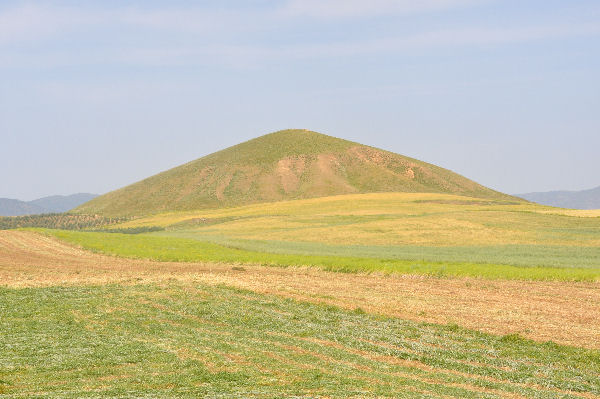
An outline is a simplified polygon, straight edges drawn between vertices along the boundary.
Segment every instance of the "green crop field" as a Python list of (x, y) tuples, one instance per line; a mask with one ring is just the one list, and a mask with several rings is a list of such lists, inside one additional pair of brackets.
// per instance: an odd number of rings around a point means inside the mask
[(154, 285), (28, 288), (24, 289), (0, 289), (0, 398), (169, 397), (319, 397), (492, 398), (503, 397), (570, 398), (600, 396), (600, 354), (596, 351), (529, 341), (515, 336), (494, 336), (466, 330), (454, 325), (444, 326), (419, 323), (366, 314), (361, 309), (346, 311), (330, 306), (309, 304), (226, 287), (166, 282)]
[(530, 204), (443, 194), (391, 193), (376, 193), (335, 196), (211, 210), (166, 213), (139, 218), (106, 227), (106, 231), (137, 234), (49, 231), (52, 235), (87, 249), (120, 256), (168, 261), (208, 261), (259, 264), (281, 266), (317, 266), (327, 270), (353, 272), (413, 273), (440, 276), (468, 276), (485, 278), (594, 281), (600, 279), (600, 218), (592, 211), (577, 212)]
[(313, 242), (262, 240), (257, 240), (228, 237), (183, 230), (181, 231), (168, 231), (152, 234), (156, 236), (185, 238), (205, 242), (215, 243), (225, 247), (264, 253), (304, 255), (319, 255), (343, 257), (368, 258), (375, 258), (391, 260), (410, 260), (414, 261), (487, 264), (522, 266), (542, 266), (560, 268), (600, 268), (600, 248), (594, 247), (561, 246), (543, 245), (523, 245), (515, 244), (511, 245), (465, 246), (425, 246), (405, 245), (401, 246), (381, 245), (338, 245)]
[(440, 277), (449, 276), (467, 276), (489, 278), (512, 279), (584, 281), (600, 280), (600, 266), (577, 267), (517, 266), (505, 264), (463, 262), (405, 260), (378, 258), (366, 258), (343, 256), (309, 255), (261, 252), (246, 250), (192, 239), (158, 236), (152, 234), (134, 234), (87, 232), (52, 230), (43, 230), (43, 232), (84, 248), (104, 253), (133, 258), (183, 262), (204, 261), (235, 263), (246, 263), (277, 266), (313, 266), (332, 271), (355, 272), (411, 273), (431, 275)]

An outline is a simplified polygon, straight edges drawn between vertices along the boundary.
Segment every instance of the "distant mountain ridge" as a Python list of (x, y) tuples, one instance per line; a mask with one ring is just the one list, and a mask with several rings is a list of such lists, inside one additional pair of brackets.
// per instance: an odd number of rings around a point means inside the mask
[(600, 186), (592, 189), (577, 191), (560, 191), (536, 192), (521, 194), (517, 194), (516, 196), (539, 204), (572, 209), (600, 209)]
[(0, 198), (0, 216), (19, 216), (23, 215), (36, 214), (48, 213), (51, 212), (44, 208), (28, 202), (15, 199), (5, 198)]
[(295, 129), (270, 133), (211, 154), (96, 198), (73, 210), (74, 213), (108, 216), (139, 216), (162, 212), (229, 207), (260, 203), (358, 193), (389, 192), (421, 192), (454, 194), (482, 198), (516, 201), (520, 199), (492, 190), (449, 170), (415, 159), (376, 148), (311, 131)]
[(63, 196), (61, 195), (50, 196), (30, 201), (23, 201), (15, 199), (4, 198), (0, 198), (0, 216), (16, 216), (37, 214), (50, 213), (61, 213), (66, 212), (98, 196), (97, 194), (81, 193)]

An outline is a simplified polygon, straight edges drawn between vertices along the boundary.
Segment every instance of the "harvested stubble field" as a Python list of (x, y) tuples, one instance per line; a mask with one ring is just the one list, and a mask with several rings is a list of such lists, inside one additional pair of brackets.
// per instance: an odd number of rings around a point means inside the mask
[[(592, 282), (491, 281), (472, 278), (445, 279), (419, 276), (333, 273), (309, 268), (278, 268), (249, 265), (159, 262), (118, 258), (92, 253), (37, 233), (25, 231), (1, 231), (0, 236), (0, 334), (0, 397), (157, 397), (238, 396), (279, 397), (286, 395), (337, 397), (565, 397), (600, 398), (600, 284)], [(536, 341), (521, 339), (516, 333)]]

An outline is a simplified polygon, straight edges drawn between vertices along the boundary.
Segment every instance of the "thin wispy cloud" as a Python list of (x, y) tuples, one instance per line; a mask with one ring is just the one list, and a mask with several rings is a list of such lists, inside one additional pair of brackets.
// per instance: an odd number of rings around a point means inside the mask
[(108, 33), (116, 28), (127, 30), (149, 31), (169, 33), (191, 33), (236, 32), (243, 30), (253, 29), (254, 22), (268, 16), (264, 14), (243, 12), (206, 9), (195, 7), (157, 9), (125, 6), (111, 8), (98, 6), (91, 7), (55, 6), (30, 4), (22, 6), (0, 9), (0, 44), (15, 44), (39, 41), (47, 41), (62, 35), (76, 33), (86, 34), (92, 31), (104, 31)]
[(4, 9), (0, 9), (0, 44), (17, 44), (24, 41), (34, 41), (45, 40), (52, 37), (56, 34), (84, 28), (90, 25), (91, 19), (95, 19), (97, 24), (101, 22), (90, 13), (84, 10), (79, 10), (71, 8), (64, 8), (51, 6), (29, 5), (23, 5)]
[(459, 7), (481, 4), (489, 2), (489, 0), (421, 0), (417, 1), (411, 0), (371, 0), (367, 1), (363, 0), (291, 0), (281, 8), (281, 14), (289, 16), (302, 16), (318, 18), (361, 18), (373, 16), (388, 15), (398, 15), (428, 12), (443, 10)]
[[(0, 45), (18, 44), (22, 42), (51, 41), (53, 37), (60, 35), (71, 35), (83, 37), (91, 32), (101, 32), (108, 36), (117, 31), (127, 35), (142, 35), (146, 33), (185, 35), (176, 40), (180, 47), (187, 47), (191, 42), (204, 53), (209, 46), (213, 52), (230, 54), (234, 51), (250, 55), (254, 52), (264, 53), (269, 46), (261, 42), (256, 45), (251, 44), (254, 32), (270, 32), (277, 36), (283, 25), (290, 32), (305, 27), (303, 22), (295, 25), (294, 18), (300, 16), (325, 18), (351, 17), (366, 20), (377, 17), (443, 10), (489, 3), (489, 0), (423, 0), (418, 2), (405, 0), (290, 0), (280, 6), (251, 11), (232, 8), (228, 10), (193, 7), (176, 7), (157, 9), (125, 6), (117, 7), (66, 7), (31, 4), (0, 9)], [(300, 56), (325, 55), (332, 50), (334, 55), (369, 53), (418, 46), (426, 46), (513, 43), (562, 37), (597, 34), (600, 23), (580, 22), (568, 24), (549, 21), (499, 28), (492, 26), (464, 26), (442, 30), (433, 30), (426, 28), (396, 36), (389, 33), (382, 37), (363, 39), (357, 37), (346, 43), (330, 42), (324, 37), (321, 43), (294, 43), (289, 47), (285, 45), (285, 38), (271, 48), (272, 52), (283, 53), (298, 50)], [(197, 34), (201, 37), (185, 37), (186, 34)], [(283, 43), (290, 51), (278, 48)], [(216, 49), (221, 44), (224, 50)], [(153, 44), (150, 37), (147, 44)]]
[(325, 59), (335, 57), (353, 57), (382, 55), (390, 57), (396, 54), (409, 55), (415, 52), (431, 51), (459, 47), (506, 45), (584, 36), (600, 36), (600, 24), (589, 24), (561, 25), (520, 26), (500, 28), (486, 27), (477, 27), (428, 31), (396, 36), (389, 36), (365, 40), (332, 41), (317, 43), (270, 44), (252, 43), (244, 44), (233, 41), (212, 42), (199, 39), (166, 46), (159, 43), (135, 43), (131, 45), (124, 43), (114, 47), (85, 49), (75, 52), (64, 50), (45, 49), (37, 52), (21, 52), (13, 54), (6, 52), (0, 55), (0, 65), (5, 67), (42, 66), (53, 67), (73, 65), (123, 65), (136, 66), (221, 65), (236, 68), (255, 67), (275, 59), (281, 61), (292, 60)]
[(364, 41), (330, 43), (313, 46), (301, 46), (286, 50), (285, 53), (292, 57), (295, 53), (298, 57), (327, 56), (356, 56), (383, 53), (389, 54), (390, 51), (403, 51), (472, 46), (485, 46), (505, 44), (525, 43), (535, 41), (584, 36), (593, 36), (600, 35), (600, 24), (580, 24), (576, 25), (555, 25), (499, 28), (481, 27), (442, 30), (419, 33), (395, 37), (388, 37)]
[(345, 17), (362, 18), (385, 15), (399, 15), (440, 10), (484, 3), (490, 0), (425, 0), (417, 1), (379, 0), (364, 1), (360, 0), (291, 0), (268, 8), (253, 10), (231, 8), (227, 9), (202, 8), (198, 6), (157, 8), (125, 5), (114, 7), (103, 6), (101, 2), (93, 6), (84, 3), (78, 7), (31, 3), (0, 8), (0, 44), (6, 44), (40, 40), (46, 41), (58, 35), (71, 33), (75, 31), (85, 32), (95, 29), (108, 29), (115, 26), (132, 29), (145, 29), (168, 32), (206, 33), (215, 32), (234, 32), (260, 30), (291, 23), (298, 17), (333, 18)]

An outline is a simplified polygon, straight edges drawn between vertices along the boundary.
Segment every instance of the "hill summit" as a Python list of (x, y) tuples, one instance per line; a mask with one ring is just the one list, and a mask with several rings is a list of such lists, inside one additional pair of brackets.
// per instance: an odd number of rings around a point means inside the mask
[(510, 196), (491, 190), (455, 173), (437, 166), (380, 149), (306, 130), (284, 130), (265, 135), (211, 154), (96, 198), (75, 209), (77, 213), (99, 214), (107, 216), (136, 216), (162, 212), (236, 206), (254, 203), (318, 197), (343, 194), (379, 192), (422, 192), (445, 193), (492, 199), (515, 199)]

